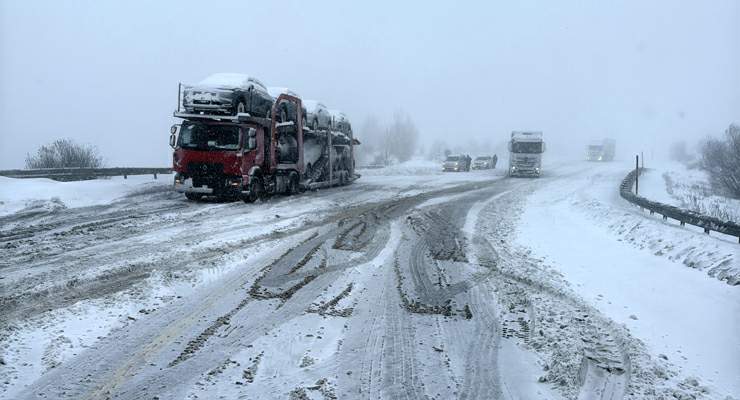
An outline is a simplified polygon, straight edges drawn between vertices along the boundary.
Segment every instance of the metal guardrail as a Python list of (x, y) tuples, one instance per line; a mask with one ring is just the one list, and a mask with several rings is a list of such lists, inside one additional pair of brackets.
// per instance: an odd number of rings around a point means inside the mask
[(158, 174), (168, 174), (172, 173), (171, 168), (141, 168), (115, 167), (113, 168), (61, 168), (39, 169), (15, 170), (8, 170), (0, 171), (0, 176), (15, 178), (47, 178), (62, 181), (71, 181), (95, 179), (99, 177), (122, 176), (126, 179), (128, 175), (153, 175), (156, 180)]
[[(657, 213), (663, 216), (664, 221), (670, 218), (679, 221), (681, 226), (688, 224), (703, 228), (705, 233), (709, 234), (711, 230), (728, 235), (737, 236), (740, 243), (740, 225), (734, 222), (721, 220), (717, 218), (704, 215), (691, 211), (649, 200), (637, 195), (632, 192), (632, 188), (635, 182), (637, 171), (633, 169), (625, 178), (622, 182), (620, 188), (620, 193), (621, 197), (634, 204), (650, 211), (651, 214)], [(640, 172), (644, 169), (640, 167)]]

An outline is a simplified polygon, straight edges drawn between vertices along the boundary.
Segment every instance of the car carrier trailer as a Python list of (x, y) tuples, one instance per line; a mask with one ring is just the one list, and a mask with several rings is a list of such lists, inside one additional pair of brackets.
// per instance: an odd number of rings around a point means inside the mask
[[(173, 168), (176, 173), (174, 185), (176, 190), (184, 193), (190, 200), (196, 200), (204, 196), (215, 196), (221, 198), (241, 198), (247, 203), (272, 194), (294, 194), (301, 191), (348, 184), (360, 177), (355, 172), (354, 147), (360, 143), (349, 134), (328, 129), (313, 130), (303, 125), (301, 98), (287, 94), (281, 94), (274, 103), (271, 118), (255, 117), (243, 112), (232, 116), (200, 114), (175, 112), (174, 117), (182, 119), (180, 124), (172, 126), (170, 144), (174, 148)], [(292, 120), (278, 121), (277, 112), (285, 102), (290, 103), (298, 111)]]

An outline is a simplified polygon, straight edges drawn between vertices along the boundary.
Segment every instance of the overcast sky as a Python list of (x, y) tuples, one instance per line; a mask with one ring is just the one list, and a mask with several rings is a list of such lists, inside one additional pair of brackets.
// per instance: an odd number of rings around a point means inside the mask
[(315, 98), (346, 112), (357, 128), (370, 113), (384, 118), (400, 107), (412, 116), (424, 138), (504, 140), (512, 129), (543, 129), (551, 151), (582, 154), (582, 145), (590, 138), (613, 136), (623, 156), (637, 150), (659, 151), (661, 144), (681, 137), (693, 142), (708, 134), (721, 134), (730, 122), (740, 122), (740, 1), (685, 1), (481, 2), (317, 1), (175, 1), (56, 1), (0, 0), (0, 169), (23, 167), (25, 154), (56, 138), (67, 137), (98, 146), (109, 166), (167, 166), (172, 162), (168, 139), (179, 82), (195, 82), (214, 72), (242, 72), (254, 75), (269, 85), (291, 87), (305, 98)]

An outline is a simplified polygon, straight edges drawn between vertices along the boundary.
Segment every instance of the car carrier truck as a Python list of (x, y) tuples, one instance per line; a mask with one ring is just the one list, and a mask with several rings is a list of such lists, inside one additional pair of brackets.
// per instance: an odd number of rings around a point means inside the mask
[(615, 140), (609, 138), (605, 138), (605, 139), (598, 141), (593, 142), (588, 145), (586, 157), (587, 161), (613, 161), (615, 154)]
[(538, 131), (515, 131), (511, 133), (511, 139), (509, 143), (509, 166), (508, 175), (512, 177), (517, 176), (522, 176), (539, 177), (542, 172), (542, 155), (545, 150), (545, 144), (543, 138), (543, 133)]
[[(303, 190), (348, 184), (359, 177), (355, 173), (354, 146), (359, 144), (352, 134), (328, 130), (311, 130), (303, 125), (303, 110), (301, 99), (286, 93), (278, 96), (273, 106), (271, 118), (257, 117), (242, 112), (232, 116), (185, 113), (177, 111), (173, 115), (183, 121), (171, 128), (170, 145), (174, 148), (173, 163), (175, 189), (191, 200), (197, 200), (204, 196), (214, 196), (224, 199), (235, 199), (240, 198), (246, 202), (252, 202), (267, 195), (280, 193), (293, 194)], [(288, 102), (297, 113), (289, 120), (279, 121), (278, 110)]]

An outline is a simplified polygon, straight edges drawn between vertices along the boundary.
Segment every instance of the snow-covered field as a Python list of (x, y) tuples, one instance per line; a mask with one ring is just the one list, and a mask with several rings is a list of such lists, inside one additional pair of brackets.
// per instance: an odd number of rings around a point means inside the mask
[[(684, 265), (691, 252), (709, 270), (712, 264), (724, 263), (737, 269), (740, 246), (707, 236), (702, 233), (665, 223), (659, 218), (643, 214), (619, 197), (614, 185), (630, 170), (628, 165), (598, 165), (588, 174), (545, 186), (529, 198), (518, 229), (517, 243), (530, 249), (563, 275), (575, 291), (614, 321), (625, 326), (637, 337), (644, 341), (653, 355), (663, 357), (677, 367), (679, 374), (675, 379), (699, 378), (701, 383), (728, 395), (740, 393), (740, 288), (707, 277), (704, 272)], [(649, 178), (641, 180), (641, 195), (660, 201), (667, 200), (653, 186), (664, 182)]]
[(688, 169), (685, 165), (673, 162), (664, 162), (653, 166), (641, 176), (641, 195), (649, 199), (687, 209), (728, 221), (740, 222), (740, 200), (718, 195), (712, 186), (706, 172), (698, 169)]
[(276, 197), (258, 204), (189, 202), (169, 189), (170, 177), (59, 183), (42, 180), (3, 180), (14, 193), (0, 193), (0, 249), (0, 398), (157, 398), (161, 399), (232, 398), (438, 398), (575, 399), (740, 398), (739, 287), (726, 284), (736, 271), (737, 244), (642, 214), (618, 197), (617, 188), (629, 165), (570, 163), (550, 167), (542, 179), (506, 179), (501, 169), (466, 173), (442, 173), (438, 164), (416, 160), (389, 168), (358, 171), (363, 177), (352, 185), (288, 197)]

